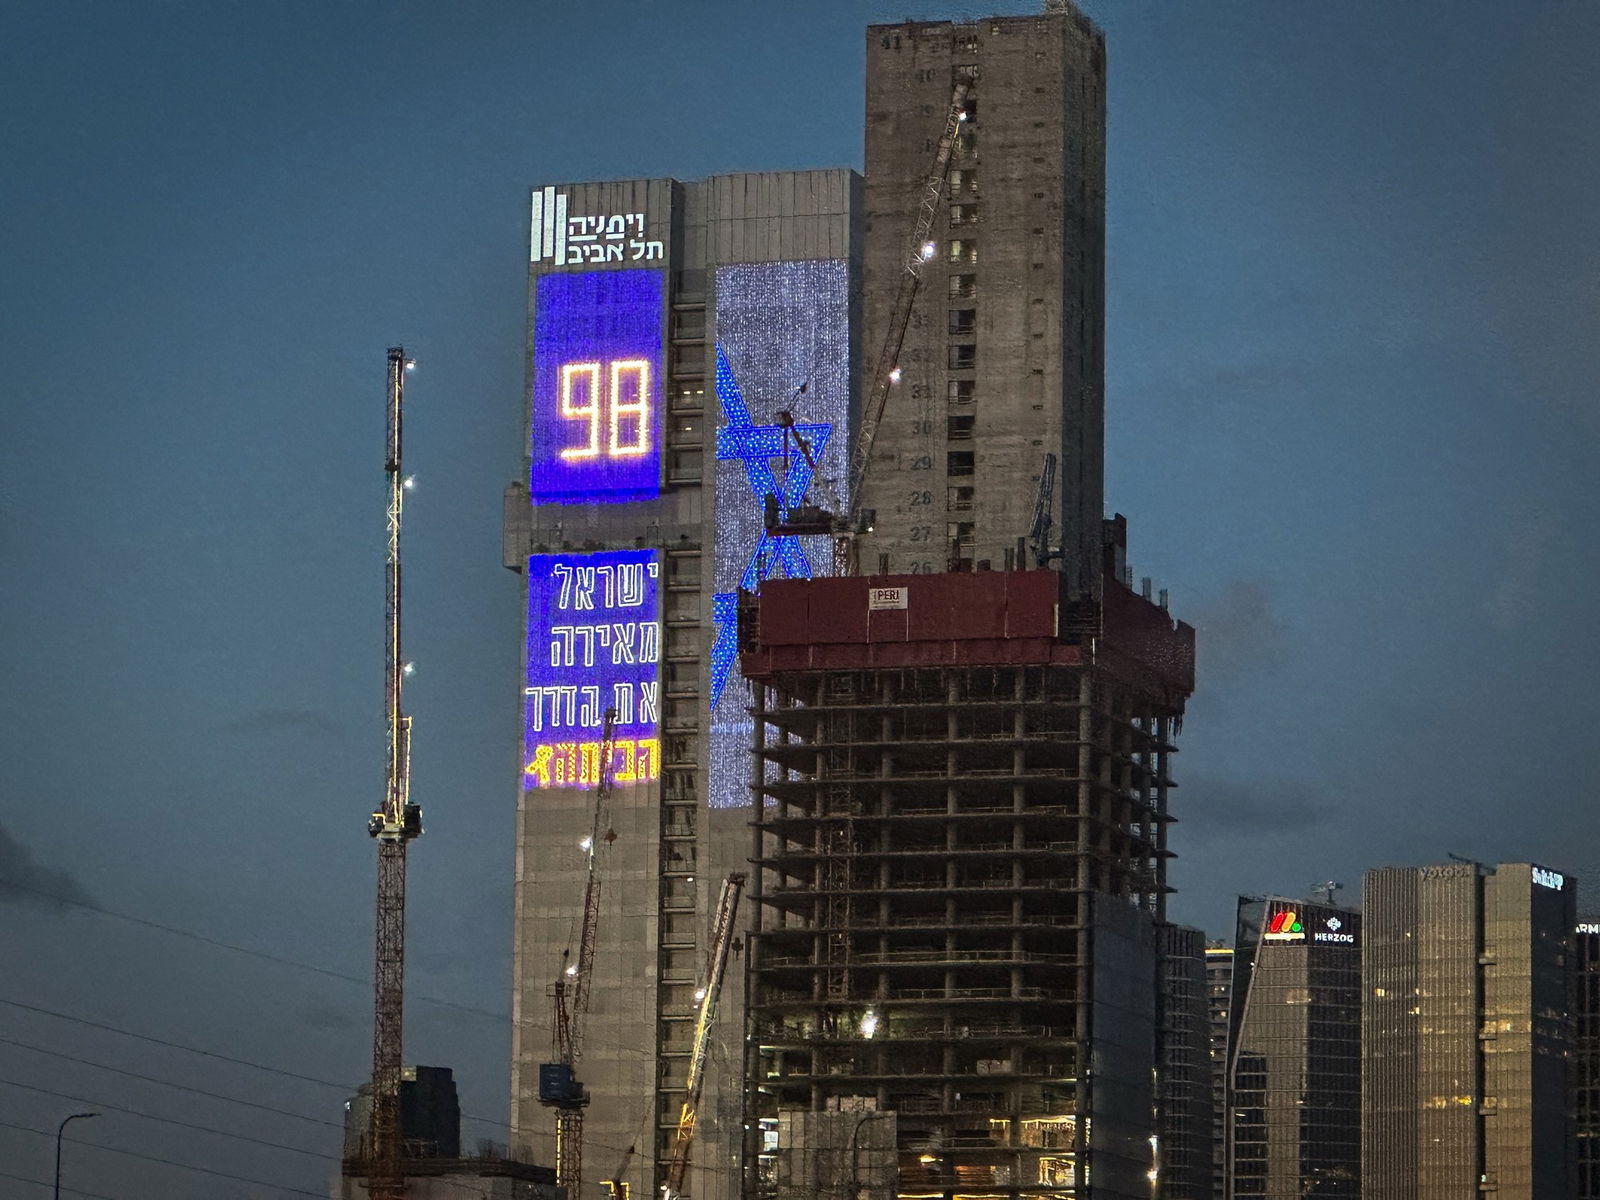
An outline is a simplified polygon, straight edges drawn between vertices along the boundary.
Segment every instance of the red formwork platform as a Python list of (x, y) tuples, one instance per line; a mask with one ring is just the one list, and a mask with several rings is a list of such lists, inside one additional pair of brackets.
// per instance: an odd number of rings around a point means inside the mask
[(1073, 666), (1097, 663), (1132, 685), (1157, 694), (1179, 709), (1194, 687), (1194, 629), (1107, 576), (1099, 612), (1066, 596), (1063, 576), (1050, 570), (767, 581), (759, 597), (746, 597), (746, 614), (741, 620), (743, 674), (758, 683), (789, 672), (952, 665), (959, 666), (1055, 664)]

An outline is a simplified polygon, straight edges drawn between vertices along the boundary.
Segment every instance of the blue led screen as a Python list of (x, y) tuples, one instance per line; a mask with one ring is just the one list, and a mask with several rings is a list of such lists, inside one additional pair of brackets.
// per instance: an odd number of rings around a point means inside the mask
[[(737, 673), (734, 619), (738, 588), (757, 591), (767, 578), (807, 578), (832, 571), (829, 537), (771, 536), (764, 528), (763, 507), (767, 494), (777, 495), (786, 509), (807, 502), (834, 509), (842, 505), (850, 439), (849, 271), (844, 259), (726, 265), (715, 274), (716, 538), (713, 567), (713, 637), (709, 666), (711, 714), (709, 805), (721, 808), (750, 804), (747, 784), (750, 723)], [(778, 409), (790, 410), (796, 427), (788, 435), (773, 417)], [(803, 438), (817, 466), (813, 471), (795, 437)]]
[(665, 273), (653, 268), (539, 275), (535, 281), (529, 484), (532, 499), (559, 502), (632, 500), (659, 494), (662, 472), (662, 419)]
[(659, 667), (661, 656), (660, 553), (651, 549), (574, 554), (533, 555), (528, 561), (528, 643), (525, 704), (524, 788), (591, 787), (597, 781), (605, 710), (614, 707), (617, 717), (611, 768), (617, 787), (659, 778)]

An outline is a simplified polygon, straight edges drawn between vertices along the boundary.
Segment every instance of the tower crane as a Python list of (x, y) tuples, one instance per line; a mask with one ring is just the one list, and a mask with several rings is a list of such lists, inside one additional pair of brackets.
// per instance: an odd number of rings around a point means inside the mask
[(590, 999), (601, 891), (598, 851), (602, 842), (608, 844), (617, 837), (609, 821), (609, 800), (613, 783), (613, 765), (617, 712), (609, 707), (604, 714), (601, 739), (595, 773), (595, 800), (590, 834), (580, 844), (587, 857), (585, 892), (579, 927), (577, 961), (569, 962), (570, 950), (563, 952), (564, 966), (551, 989), (556, 1062), (540, 1065), (539, 1103), (555, 1109), (555, 1166), (558, 1185), (567, 1188), (569, 1197), (576, 1197), (581, 1186), (584, 1110), (590, 1098), (575, 1073), (581, 1056), (584, 1027)]
[[(970, 68), (957, 76), (943, 129), (928, 171), (923, 180), (920, 202), (902, 267), (885, 337), (871, 379), (872, 392), (862, 410), (861, 421), (846, 477), (845, 512), (830, 514), (811, 504), (786, 513), (768, 497), (765, 522), (768, 532), (779, 535), (813, 535), (830, 532), (834, 540), (834, 574), (839, 575), (857, 573), (857, 535), (870, 530), (873, 514), (861, 508), (861, 490), (890, 393), (902, 375), (898, 365), (914, 303), (921, 286), (923, 267), (937, 251), (932, 236), (933, 226), (944, 201), (951, 159), (963, 125), (968, 116), (967, 103), (974, 81)], [(779, 423), (792, 427), (792, 417), (780, 412)]]
[(388, 484), (385, 625), (387, 752), (385, 799), (381, 807), (371, 814), (367, 830), (378, 844), (375, 945), (372, 1101), (369, 1131), (368, 1195), (374, 1200), (403, 1200), (405, 1190), (399, 1121), (399, 1095), (402, 1070), (406, 865), (408, 843), (422, 832), (420, 807), (409, 799), (411, 720), (402, 707), (403, 680), (411, 671), (402, 654), (400, 537), (404, 497), (411, 483), (402, 468), (402, 415), (405, 376), (415, 365), (400, 346), (388, 348), (386, 475)]
[(1060, 550), (1051, 548), (1049, 544), (1051, 527), (1053, 522), (1051, 510), (1053, 499), (1057, 460), (1055, 453), (1046, 453), (1043, 460), (1030, 527), (1029, 538), (1037, 567), (1045, 567), (1053, 560), (1061, 556)]
[(660, 1200), (678, 1200), (691, 1158), (701, 1097), (710, 1036), (733, 938), (735, 917), (746, 876), (742, 873), (731, 873), (725, 879), (716, 914), (703, 977), (698, 994), (699, 1003), (686, 1082), (686, 1092), (672, 1149), (666, 1167)]

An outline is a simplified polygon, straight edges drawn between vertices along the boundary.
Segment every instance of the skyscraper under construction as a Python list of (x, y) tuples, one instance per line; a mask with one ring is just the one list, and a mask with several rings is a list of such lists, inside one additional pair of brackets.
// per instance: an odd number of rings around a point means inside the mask
[[(747, 1194), (779, 1196), (1150, 1197), (1156, 1173), (1156, 978), (1165, 901), (1170, 760), (1193, 678), (1193, 631), (1131, 580), (1125, 521), (1103, 519), (1104, 46), (1100, 33), (1070, 6), (1052, 3), (1043, 15), (869, 28), (863, 370), (893, 366), (895, 381), (861, 480), (857, 576), (768, 582), (741, 601), (739, 640), (754, 707), (752, 931), (747, 952)], [(926, 179), (953, 101), (960, 109), (960, 136), (935, 188)], [(927, 241), (907, 245), (919, 201), (937, 214)], [(862, 379), (863, 428), (876, 421), (872, 375)]]
[[(662, 1186), (698, 1037), (696, 1014), (719, 880), (749, 870), (748, 936), (735, 944), (684, 1193), (699, 1200), (830, 1194), (1149, 1197), (1155, 1155), (1156, 979), (1164, 901), (1169, 760), (1193, 677), (1193, 635), (1128, 570), (1126, 523), (1103, 519), (1104, 41), (1071, 5), (1050, 0), (1043, 15), (874, 27), (868, 31), (866, 179), (842, 170), (538, 186), (531, 191), (526, 476), (507, 493), (505, 563), (526, 577), (523, 769), (519, 801), (512, 1099), (513, 1140), (549, 1158), (553, 1096), (583, 1110), (582, 1194), (616, 1174), (639, 1195)], [(561, 1013), (551, 986), (576, 969), (583, 1001)], [(570, 1056), (578, 1084), (542, 1078), (541, 1065)]]

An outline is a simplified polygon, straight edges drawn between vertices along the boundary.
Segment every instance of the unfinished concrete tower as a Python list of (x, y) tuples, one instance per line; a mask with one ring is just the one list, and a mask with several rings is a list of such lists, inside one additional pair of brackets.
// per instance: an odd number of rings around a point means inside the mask
[(971, 23), (913, 22), (868, 28), (866, 43), (866, 185), (865, 366), (889, 335), (912, 223), (956, 79), (971, 85), (917, 297), (898, 361), (902, 377), (891, 394), (860, 499), (878, 518), (860, 556), (861, 569), (923, 574), (988, 562), (997, 570), (1017, 558), (1017, 539), (1028, 532), (1045, 455), (1059, 459), (1060, 485), (1047, 497), (1059, 567), (1075, 591), (1097, 587), (1103, 496), (1104, 414), (1105, 47), (1101, 33), (1064, 2), (1043, 15), (989, 18)]
[[(801, 1192), (942, 1197), (1089, 1196), (1149, 1199), (1154, 1165), (1156, 929), (1164, 910), (1169, 755), (1192, 681), (1193, 631), (1107, 573), (1103, 601), (1071, 601), (1065, 577), (1052, 570), (832, 579), (769, 584), (742, 616), (743, 670), (756, 686), (755, 927), (748, 955), (751, 1192), (797, 1200)], [(806, 1177), (820, 1150), (833, 1150), (834, 1180)]]
[[(896, 1196), (921, 1200), (1099, 1197), (1147, 1200), (1155, 1188), (1158, 931), (1164, 912), (1169, 755), (1193, 679), (1193, 631), (1130, 586), (1124, 521), (1103, 519), (1104, 43), (1098, 30), (1068, 4), (1051, 2), (1043, 15), (870, 27), (867, 37), (865, 367), (905, 329), (883, 418), (860, 487), (860, 507), (874, 514), (856, 548), (861, 577), (770, 582), (740, 601), (742, 671), (753, 686), (754, 924), (747, 953), (747, 1195), (789, 1200)], [(938, 154), (953, 104), (963, 108), (947, 172)], [(906, 270), (921, 283), (903, 327)]]

